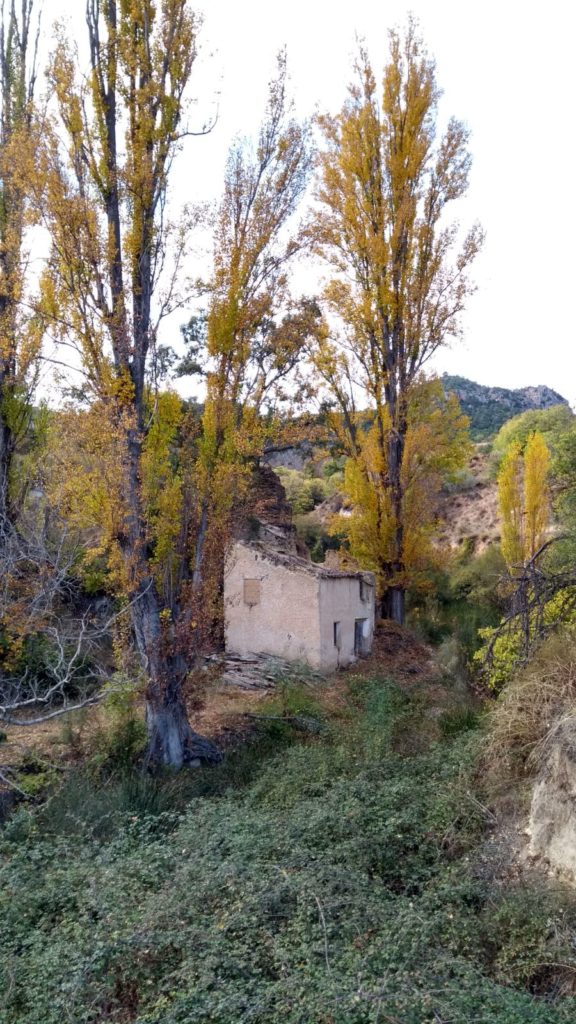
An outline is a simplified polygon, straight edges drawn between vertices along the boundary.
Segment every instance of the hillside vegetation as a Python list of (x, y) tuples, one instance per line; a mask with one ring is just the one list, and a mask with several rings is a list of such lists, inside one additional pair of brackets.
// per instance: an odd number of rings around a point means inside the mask
[(285, 727), (263, 723), (264, 728), (284, 730), (283, 752), (252, 765), (251, 772), (217, 770), (162, 782), (131, 774), (111, 774), (105, 785), (81, 773), (72, 775), (42, 809), (18, 811), (2, 834), (0, 876), (2, 1024), (59, 1024), (63, 1021), (156, 1024), (229, 1024), (233, 1022), (347, 1024), (388, 1021), (416, 1024), (453, 1021), (492, 1024), (568, 1024), (576, 1012), (571, 983), (575, 969), (576, 905), (557, 887), (516, 881), (509, 865), (502, 876), (485, 852), (494, 817), (483, 805), (475, 768), (480, 740), (477, 717), (444, 683), (445, 702), (431, 718), (431, 701), (417, 685), (408, 693), (382, 678), (350, 677), (346, 694), (330, 714), (318, 693), (314, 713), (324, 724), (319, 739), (289, 739)]

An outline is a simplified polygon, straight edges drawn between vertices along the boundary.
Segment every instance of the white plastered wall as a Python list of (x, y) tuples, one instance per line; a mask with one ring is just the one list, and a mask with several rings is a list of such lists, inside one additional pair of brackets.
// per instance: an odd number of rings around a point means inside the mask
[[(355, 660), (355, 620), (365, 620), (363, 628), (363, 639), (364, 649), (367, 653), (371, 648), (374, 629), (374, 588), (364, 582), (363, 589), (365, 600), (361, 599), (360, 579), (353, 577), (332, 578), (326, 577), (320, 580), (321, 594), (320, 598), (321, 658), (322, 667), (329, 670), (348, 665)], [(339, 647), (334, 643), (334, 623), (338, 623)]]
[[(225, 624), (226, 648), (243, 656), (256, 652), (272, 654), (290, 661), (302, 661), (317, 669), (321, 669), (319, 597), (320, 578), (304, 569), (277, 564), (259, 551), (237, 543), (227, 559), (225, 582)], [(244, 580), (260, 580), (260, 601), (250, 606), (244, 599)]]

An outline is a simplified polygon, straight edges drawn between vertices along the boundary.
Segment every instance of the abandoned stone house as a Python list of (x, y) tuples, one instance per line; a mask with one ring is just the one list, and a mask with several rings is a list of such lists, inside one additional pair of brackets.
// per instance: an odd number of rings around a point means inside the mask
[(226, 649), (243, 656), (257, 653), (274, 655), (290, 661), (301, 661), (320, 671), (330, 671), (353, 663), (359, 656), (370, 652), (374, 630), (375, 582), (373, 574), (368, 572), (347, 572), (310, 562), (289, 551), (274, 548), (262, 542), (238, 541), (231, 549), (227, 559), (224, 592)]

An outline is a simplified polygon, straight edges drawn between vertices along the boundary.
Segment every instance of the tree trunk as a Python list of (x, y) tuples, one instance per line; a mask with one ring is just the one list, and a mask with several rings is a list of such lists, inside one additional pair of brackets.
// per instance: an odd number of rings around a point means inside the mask
[(0, 392), (0, 544), (5, 535), (11, 520), (10, 509), (9, 486), (10, 470), (13, 452), (13, 437), (12, 432), (6, 420), (2, 406), (2, 395)]
[(201, 586), (203, 578), (203, 566), (204, 550), (208, 525), (208, 500), (205, 496), (202, 501), (200, 524), (199, 525), (195, 548), (193, 576), (192, 578), (194, 591), (198, 591)]
[(407, 427), (407, 418), (402, 406), (403, 398), (397, 398), (391, 391), (388, 401), (392, 425), (388, 442), (388, 479), (392, 511), (394, 518), (394, 526), (391, 556), (387, 562), (386, 575), (391, 581), (384, 594), (382, 604), (383, 617), (391, 619), (403, 626), (405, 619), (405, 587), (398, 582), (404, 571), (404, 542), (402, 468)]
[(179, 681), (173, 682), (157, 691), (153, 683), (149, 686), (146, 708), (146, 719), (149, 738), (147, 756), (148, 761), (154, 765), (179, 769), (185, 765), (196, 768), (202, 764), (216, 764), (222, 760), (222, 755), (211, 741), (194, 732), (189, 724)]
[(382, 598), (381, 609), (383, 618), (391, 619), (401, 625), (404, 625), (405, 619), (405, 588), (397, 586), (391, 586), (385, 592)]
[(138, 649), (147, 672), (148, 682), (146, 693), (146, 720), (148, 736), (147, 762), (151, 764), (179, 769), (185, 765), (197, 766), (203, 763), (213, 764), (221, 761), (221, 755), (213, 743), (194, 732), (189, 723), (182, 691), (182, 684), (185, 672), (177, 657), (164, 655), (162, 651), (163, 642), (158, 602), (151, 578), (150, 579), (140, 587), (140, 592), (132, 606), (132, 620)]
[(166, 639), (162, 625), (160, 603), (147, 556), (143, 511), (141, 505), (139, 481), (141, 461), (141, 431), (128, 431), (127, 438), (128, 457), (125, 495), (129, 511), (128, 528), (122, 539), (121, 545), (128, 572), (134, 582), (131, 594), (131, 617), (136, 644), (148, 681), (146, 692), (146, 718), (148, 737), (147, 763), (179, 769), (186, 764), (197, 766), (201, 763), (216, 763), (221, 760), (221, 755), (212, 743), (194, 732), (189, 723), (181, 686), (186, 674), (185, 667), (175, 651), (166, 652)]

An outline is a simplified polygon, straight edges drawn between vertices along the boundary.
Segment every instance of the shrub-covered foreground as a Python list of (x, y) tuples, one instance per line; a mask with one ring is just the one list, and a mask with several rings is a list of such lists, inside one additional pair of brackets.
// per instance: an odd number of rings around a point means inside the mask
[(507, 890), (485, 880), (475, 866), (475, 849), (482, 840), (484, 812), (472, 791), (476, 733), (468, 728), (423, 752), (409, 754), (412, 704), (391, 686), (365, 683), (360, 710), (335, 732), (285, 749), (245, 780), (242, 788), (194, 798), (183, 814), (167, 811), (134, 786), (132, 807), (128, 795), (115, 803), (115, 828), (102, 832), (77, 802), (75, 835), (71, 834), (70, 815), (20, 812), (2, 833), (0, 873), (0, 979), (2, 1024), (79, 1024), (108, 1021), (148, 1024), (328, 1024), (458, 1022), (513, 1024), (571, 1022), (576, 1018), (576, 999), (559, 997), (559, 964), (573, 965), (574, 922), (568, 902), (543, 891)]

